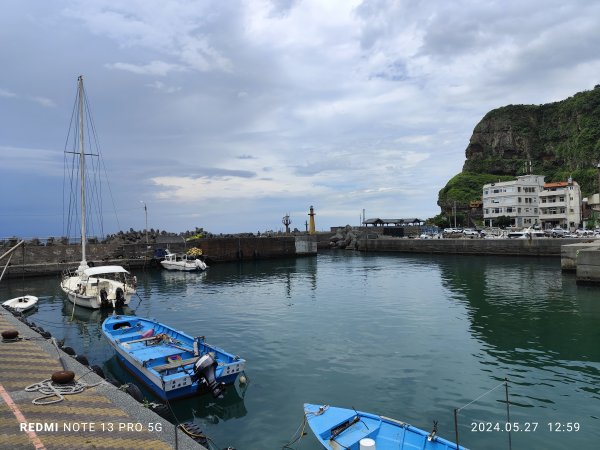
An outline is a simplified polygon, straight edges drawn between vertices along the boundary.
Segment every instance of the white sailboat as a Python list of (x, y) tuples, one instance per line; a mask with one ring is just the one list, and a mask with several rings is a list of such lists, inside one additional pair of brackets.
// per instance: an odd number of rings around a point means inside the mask
[(81, 224), (81, 251), (82, 257), (79, 267), (74, 271), (64, 272), (60, 285), (62, 290), (67, 294), (68, 298), (74, 305), (88, 308), (97, 309), (104, 307), (110, 307), (114, 308), (126, 305), (130, 302), (132, 296), (135, 292), (135, 279), (130, 276), (129, 272), (120, 266), (113, 265), (107, 266), (89, 267), (86, 258), (86, 207), (85, 174), (84, 123), (84, 96), (83, 77), (79, 76), (78, 81), (79, 143), (79, 152), (80, 188)]

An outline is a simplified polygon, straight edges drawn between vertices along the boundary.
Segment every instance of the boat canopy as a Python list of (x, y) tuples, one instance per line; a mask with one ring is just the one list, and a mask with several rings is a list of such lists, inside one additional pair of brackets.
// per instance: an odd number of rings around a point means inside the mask
[(97, 267), (92, 267), (84, 270), (84, 274), (89, 277), (100, 274), (113, 273), (129, 273), (127, 270), (120, 266), (101, 266)]

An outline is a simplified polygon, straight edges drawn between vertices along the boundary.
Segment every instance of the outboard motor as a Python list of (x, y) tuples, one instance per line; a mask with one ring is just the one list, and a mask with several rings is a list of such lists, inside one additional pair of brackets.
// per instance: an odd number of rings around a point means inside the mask
[(100, 291), (100, 296), (101, 304), (103, 305), (107, 305), (108, 303), (108, 295), (106, 289), (102, 288)]
[(217, 367), (217, 363), (211, 354), (205, 354), (197, 360), (194, 366), (194, 372), (196, 377), (204, 382), (208, 387), (212, 394), (216, 398), (222, 398), (225, 388), (225, 384), (217, 382), (215, 375), (215, 368)]
[(119, 288), (116, 289), (116, 302), (117, 306), (123, 306), (125, 303), (125, 298), (124, 294), (123, 289), (119, 287)]

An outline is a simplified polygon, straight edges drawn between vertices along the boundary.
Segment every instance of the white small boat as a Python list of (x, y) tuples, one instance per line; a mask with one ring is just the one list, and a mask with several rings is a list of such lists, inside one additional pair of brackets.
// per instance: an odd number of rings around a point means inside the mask
[(194, 257), (190, 257), (186, 254), (182, 254), (172, 253), (167, 249), (163, 260), (159, 263), (166, 269), (170, 270), (189, 271), (202, 271), (206, 270), (207, 266), (205, 262), (199, 259), (195, 259)]
[(30, 295), (26, 295), (19, 297), (8, 300), (2, 303), (5, 306), (22, 312), (27, 311), (35, 307), (38, 301), (38, 297)]

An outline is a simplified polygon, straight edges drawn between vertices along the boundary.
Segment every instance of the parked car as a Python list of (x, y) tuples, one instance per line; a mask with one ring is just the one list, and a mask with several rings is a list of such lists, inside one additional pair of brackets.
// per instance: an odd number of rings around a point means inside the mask
[(463, 231), (463, 235), (467, 237), (479, 237), (480, 235), (480, 231), (472, 228), (465, 228)]
[(462, 229), (460, 228), (445, 228), (443, 231), (444, 234), (458, 234), (462, 233)]
[(566, 233), (567, 235), (568, 231), (564, 229), (559, 227), (556, 227), (550, 230), (550, 235), (553, 237), (563, 237)]

